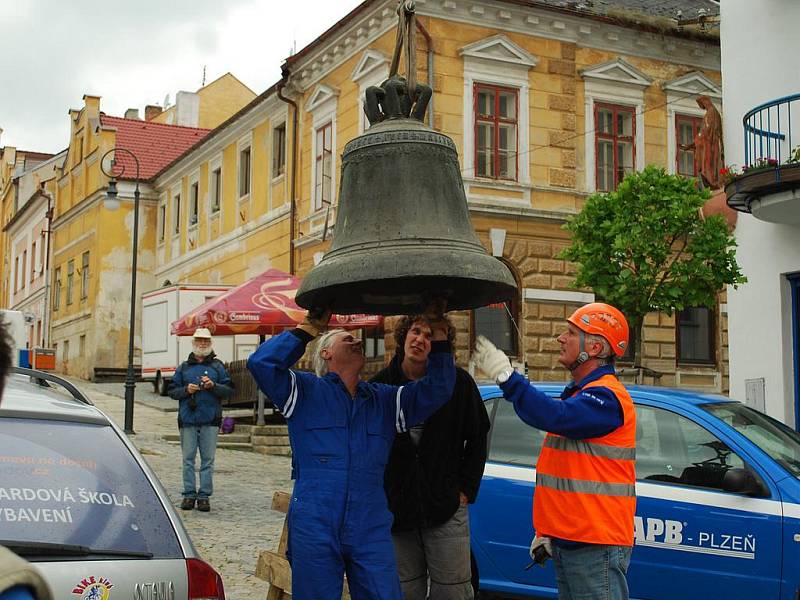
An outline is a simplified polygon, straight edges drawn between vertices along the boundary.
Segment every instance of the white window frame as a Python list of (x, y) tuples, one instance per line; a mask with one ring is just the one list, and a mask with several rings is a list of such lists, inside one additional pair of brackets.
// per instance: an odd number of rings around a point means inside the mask
[(662, 87), (666, 94), (667, 106), (667, 137), (668, 173), (673, 174), (677, 172), (676, 164), (677, 146), (676, 117), (682, 115), (693, 117), (704, 117), (705, 111), (697, 105), (696, 98), (701, 95), (708, 96), (719, 112), (722, 113), (722, 91), (719, 85), (700, 72), (694, 71), (675, 79), (664, 83)]
[(584, 80), (585, 118), (584, 130), (585, 134), (585, 163), (586, 191), (593, 194), (596, 190), (595, 111), (595, 103), (612, 104), (634, 108), (635, 120), (635, 155), (634, 168), (637, 172), (642, 170), (645, 165), (644, 91), (653, 81), (620, 58), (582, 70), (581, 75)]
[[(288, 137), (287, 120), (283, 118), (271, 122), (270, 139), (270, 154), (269, 161), (270, 177), (273, 184), (285, 177), (288, 166)], [(275, 132), (283, 126), (284, 135), (283, 152), (283, 171), (276, 175), (274, 171), (275, 165), (275, 151), (276, 147)]]
[[(186, 217), (187, 231), (192, 231), (197, 229), (199, 224), (202, 204), (199, 185), (199, 172), (195, 172), (189, 179), (187, 188), (188, 194), (188, 200), (186, 204), (187, 218)], [(197, 213), (195, 223), (191, 223), (192, 201), (193, 186), (197, 186), (197, 196), (196, 201)]]
[[(237, 197), (240, 202), (247, 202), (252, 194), (253, 174), (253, 154), (252, 131), (239, 140), (237, 144), (236, 176), (237, 178)], [(248, 191), (242, 194), (242, 189), (241, 162), (242, 154), (245, 150), (249, 150)]]
[(316, 171), (317, 141), (317, 130), (330, 123), (331, 129), (331, 145), (332, 151), (331, 162), (331, 205), (335, 206), (337, 199), (338, 165), (337, 138), (337, 124), (338, 90), (320, 83), (311, 95), (305, 106), (306, 111), (312, 116), (311, 165), (311, 182), (309, 202), (309, 215), (314, 215), (322, 212), (327, 208), (324, 204), (319, 208), (315, 208)]
[[(218, 219), (219, 227), (219, 233), (222, 234), (223, 213), (224, 201), (224, 179), (222, 155), (221, 154), (208, 162), (208, 178), (207, 213), (210, 217), (206, 220), (207, 230), (207, 239), (211, 241), (211, 232), (212, 222)], [(212, 208), (214, 187), (214, 172), (219, 169), (219, 207), (215, 213)]]
[(157, 246), (163, 246), (166, 242), (166, 237), (167, 203), (165, 195), (161, 195), (159, 199), (157, 214), (157, 229), (156, 233), (157, 237)]
[[(498, 34), (463, 47), (459, 51), (463, 59), (463, 102), (463, 176), (468, 201), (476, 200), (504, 206), (512, 205), (530, 206), (530, 168), (532, 157), (530, 153), (530, 94), (529, 73), (538, 63), (539, 59), (516, 44), (504, 35)], [(498, 179), (478, 178), (475, 174), (475, 84), (494, 85), (517, 90), (517, 113), (517, 177), (515, 181)], [(495, 188), (499, 190), (517, 189), (523, 192), (523, 201), (511, 201), (501, 195), (495, 197), (482, 194), (478, 196), (471, 195), (470, 188), (474, 185), (481, 188)]]
[(384, 54), (373, 49), (367, 48), (362, 55), (351, 75), (352, 81), (358, 85), (359, 91), (357, 100), (358, 122), (358, 131), (360, 135), (365, 131), (369, 124), (364, 111), (365, 95), (367, 88), (374, 86), (378, 86), (388, 78), (389, 70), (389, 59)]
[(172, 208), (171, 213), (172, 217), (171, 230), (171, 237), (180, 237), (182, 232), (181, 227), (181, 215), (182, 193), (182, 182), (178, 184), (178, 192), (171, 191), (171, 204)]

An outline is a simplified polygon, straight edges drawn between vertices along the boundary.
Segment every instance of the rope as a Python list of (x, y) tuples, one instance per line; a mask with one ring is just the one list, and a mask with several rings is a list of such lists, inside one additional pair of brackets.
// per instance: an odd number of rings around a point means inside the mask
[(414, 99), (416, 88), (416, 47), (415, 24), (415, 2), (411, 0), (399, 0), (397, 9), (398, 19), (397, 33), (394, 52), (390, 66), (389, 77), (397, 76), (401, 55), (405, 48), (405, 55), (406, 77), (409, 97)]

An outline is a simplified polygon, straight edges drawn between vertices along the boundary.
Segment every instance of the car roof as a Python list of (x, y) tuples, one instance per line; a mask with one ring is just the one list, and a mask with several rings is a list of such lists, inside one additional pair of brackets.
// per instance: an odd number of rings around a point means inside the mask
[[(726, 402), (737, 402), (725, 396), (700, 392), (684, 389), (665, 387), (634, 385), (625, 385), (635, 402), (641, 400), (648, 400), (667, 404), (687, 407)], [(550, 395), (558, 396), (564, 388), (567, 383), (531, 382), (539, 390)], [(498, 385), (485, 383), (478, 385), (481, 395), (484, 400), (502, 395)]]
[[(41, 375), (54, 383), (44, 385), (39, 384), (27, 374), (11, 372), (7, 378), (0, 406), (0, 418), (30, 418), (109, 425), (108, 419), (83, 396), (65, 380), (48, 374)], [(70, 387), (66, 393), (60, 386), (65, 384)]]

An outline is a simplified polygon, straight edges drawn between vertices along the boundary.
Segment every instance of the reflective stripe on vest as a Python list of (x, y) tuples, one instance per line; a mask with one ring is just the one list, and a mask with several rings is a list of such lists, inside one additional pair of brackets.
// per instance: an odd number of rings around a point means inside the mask
[(602, 457), (620, 460), (635, 460), (635, 448), (631, 448), (612, 446), (579, 440), (575, 440), (562, 437), (549, 436), (545, 439), (544, 446), (553, 448), (559, 450), (569, 451), (588, 455), (594, 457)]
[(634, 517), (636, 504), (635, 487), (635, 447), (636, 417), (633, 402), (628, 392), (615, 376), (608, 374), (600, 377), (575, 393), (595, 387), (604, 387), (612, 391), (620, 403), (623, 416), (623, 423), (612, 432), (596, 438), (576, 440), (549, 433), (545, 439), (537, 464), (536, 487), (534, 495), (534, 525), (537, 535), (587, 543), (629, 546), (633, 544)]
[(622, 496), (635, 497), (635, 485), (620, 483), (613, 483), (560, 478), (548, 475), (537, 473), (536, 482), (537, 487), (542, 486), (562, 491), (600, 495), (611, 496)]

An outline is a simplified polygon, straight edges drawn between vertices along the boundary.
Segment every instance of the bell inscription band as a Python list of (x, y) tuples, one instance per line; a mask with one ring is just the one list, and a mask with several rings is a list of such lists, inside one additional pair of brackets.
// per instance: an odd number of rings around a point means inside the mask
[(366, 93), (365, 111), (371, 125), (367, 131), (346, 144), (342, 158), (342, 174), (334, 236), (330, 250), (304, 278), (296, 297), (297, 304), (305, 308), (327, 306), (339, 314), (363, 313), (389, 315), (413, 313), (422, 310), (431, 297), (446, 297), (448, 310), (469, 309), (511, 299), (516, 293), (516, 283), (508, 268), (500, 261), (488, 255), (479, 241), (471, 224), (455, 145), (451, 138), (435, 131), (422, 122), (432, 92), (428, 86), (417, 83), (410, 94), (405, 78), (393, 76), (378, 87), (370, 87)]

